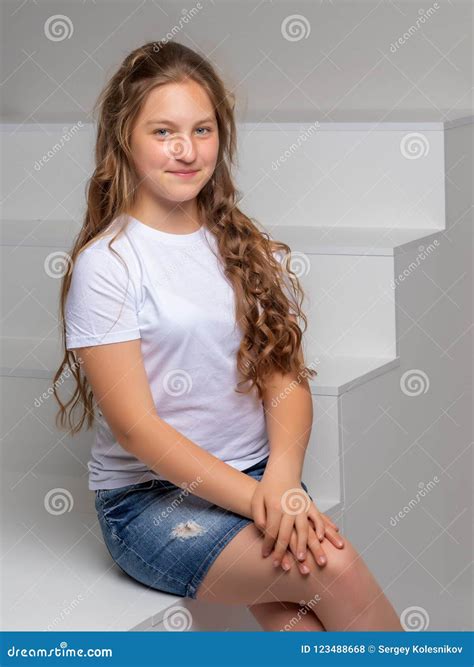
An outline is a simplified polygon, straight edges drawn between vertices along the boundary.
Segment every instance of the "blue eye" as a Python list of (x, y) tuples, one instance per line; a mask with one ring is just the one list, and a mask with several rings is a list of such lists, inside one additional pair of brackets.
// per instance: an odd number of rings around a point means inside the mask
[[(159, 133), (169, 132), (171, 131), (165, 128), (160, 128), (153, 131), (153, 134), (158, 136), (161, 137), (165, 137), (166, 135)], [(203, 127), (199, 127), (201, 128), (197, 128), (197, 131), (201, 130), (205, 130), (205, 131), (205, 133), (200, 133), (198, 134), (201, 136), (206, 136), (206, 132), (207, 133), (213, 132), (211, 128)]]

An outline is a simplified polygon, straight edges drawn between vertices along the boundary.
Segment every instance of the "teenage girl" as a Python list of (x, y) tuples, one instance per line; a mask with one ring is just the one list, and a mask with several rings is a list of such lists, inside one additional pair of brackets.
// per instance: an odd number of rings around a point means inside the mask
[[(71, 252), (71, 269), (62, 281), (61, 314), (66, 354), (54, 380), (69, 368), (76, 379), (75, 392), (67, 403), (59, 402), (58, 422), (73, 434), (96, 423), (97, 429), (88, 469), (100, 525), (110, 556), (126, 574), (147, 586), (179, 596), (248, 606), (264, 630), (402, 630), (397, 615), (358, 552), (325, 514), (319, 512), (301, 477), (313, 417), (308, 378), (316, 373), (305, 365), (301, 349), (302, 333), (298, 321), (308, 322), (300, 307), (304, 293), (295, 274), (286, 267), (290, 247), (272, 239), (237, 207), (237, 193), (231, 176), (236, 144), (234, 99), (210, 63), (195, 51), (173, 41), (146, 44), (129, 54), (99, 96), (95, 170), (88, 185), (86, 218)], [(83, 410), (77, 423), (71, 417), (77, 406)]]

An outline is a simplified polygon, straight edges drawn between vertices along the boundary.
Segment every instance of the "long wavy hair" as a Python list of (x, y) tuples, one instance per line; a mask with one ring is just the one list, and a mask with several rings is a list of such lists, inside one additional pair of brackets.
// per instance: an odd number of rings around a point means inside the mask
[[(78, 254), (99, 237), (116, 217), (133, 209), (140, 179), (134, 170), (130, 142), (133, 125), (148, 95), (156, 86), (193, 80), (205, 89), (213, 105), (218, 126), (219, 146), (217, 164), (212, 177), (197, 195), (197, 205), (200, 218), (216, 239), (221, 263), (236, 295), (236, 320), (241, 328), (242, 338), (237, 355), (237, 368), (242, 379), (235, 390), (246, 394), (255, 387), (261, 400), (267, 378), (273, 373), (295, 373), (304, 377), (318, 375), (314, 369), (301, 364), (297, 353), (308, 321), (301, 309), (304, 293), (296, 275), (289, 267), (290, 249), (287, 244), (273, 240), (237, 207), (238, 192), (231, 177), (231, 168), (236, 162), (236, 127), (234, 117), (235, 99), (207, 60), (191, 49), (178, 42), (148, 42), (128, 55), (100, 94), (93, 109), (94, 115), (98, 112), (95, 152), (95, 169), (86, 186), (87, 208), (82, 227), (69, 254), (69, 268), (62, 280), (59, 311), (64, 357), (54, 377), (53, 391), (60, 408), (56, 418), (57, 427), (68, 427), (72, 434), (80, 431), (86, 420), (89, 429), (94, 423), (94, 396), (74, 352), (66, 349), (65, 302), (69, 291), (74, 263)], [(72, 374), (75, 380), (75, 391), (67, 402), (63, 404), (56, 390), (63, 377)], [(304, 330), (290, 316), (290, 305), (304, 325)], [(111, 245), (123, 229), (108, 242), (109, 249), (118, 255)], [(83, 410), (75, 423), (73, 417), (76, 408)], [(272, 255), (276, 251), (279, 257), (284, 253), (282, 264)]]

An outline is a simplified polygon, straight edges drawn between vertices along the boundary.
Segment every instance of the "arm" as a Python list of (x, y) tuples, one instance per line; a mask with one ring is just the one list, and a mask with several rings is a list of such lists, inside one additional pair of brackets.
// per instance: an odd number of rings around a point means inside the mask
[[(299, 490), (305, 454), (311, 432), (313, 417), (313, 404), (308, 380), (305, 375), (274, 373), (266, 384), (263, 400), (270, 446), (270, 456), (263, 478), (251, 501), (255, 523), (265, 534), (262, 546), (262, 555), (268, 556), (277, 540), (273, 558), (275, 563), (282, 563), (286, 557), (285, 553), (288, 543), (296, 558), (305, 561), (308, 546), (316, 559), (324, 558), (324, 551), (320, 545), (325, 533), (335, 546), (342, 548), (343, 542), (336, 534), (337, 527), (326, 515), (320, 514), (311, 501), (308, 508), (303, 498), (304, 490)], [(297, 352), (300, 363), (305, 363), (301, 347)], [(308, 572), (303, 561), (299, 566), (303, 575)], [(300, 508), (301, 512), (287, 512), (291, 508)], [(291, 321), (296, 321), (295, 315), (290, 315)], [(307, 521), (311, 517), (312, 525)]]
[(177, 486), (191, 485), (192, 493), (233, 512), (252, 519), (251, 500), (258, 482), (250, 476), (235, 469), (194, 443), (160, 418), (156, 410), (142, 359), (140, 339), (123, 342), (75, 348), (75, 352), (83, 361), (83, 367), (97, 402), (117, 440), (123, 448)]
[[(313, 406), (311, 394), (307, 378), (303, 375), (274, 373), (265, 386), (263, 402), (270, 446), (270, 454), (267, 466), (268, 472), (275, 471), (277, 475), (279, 469), (289, 472), (294, 476), (301, 479), (305, 453), (311, 432), (313, 417)], [(304, 364), (303, 353), (300, 347), (298, 355), (300, 360)], [(296, 321), (295, 316), (290, 316), (291, 320)]]

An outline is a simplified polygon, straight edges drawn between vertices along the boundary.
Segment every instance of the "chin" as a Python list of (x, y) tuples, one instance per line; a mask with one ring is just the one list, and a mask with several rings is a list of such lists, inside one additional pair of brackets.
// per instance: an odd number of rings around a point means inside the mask
[(183, 188), (168, 190), (163, 193), (165, 198), (173, 202), (177, 203), (191, 200), (195, 198), (199, 193), (201, 188), (198, 188), (194, 187)]

